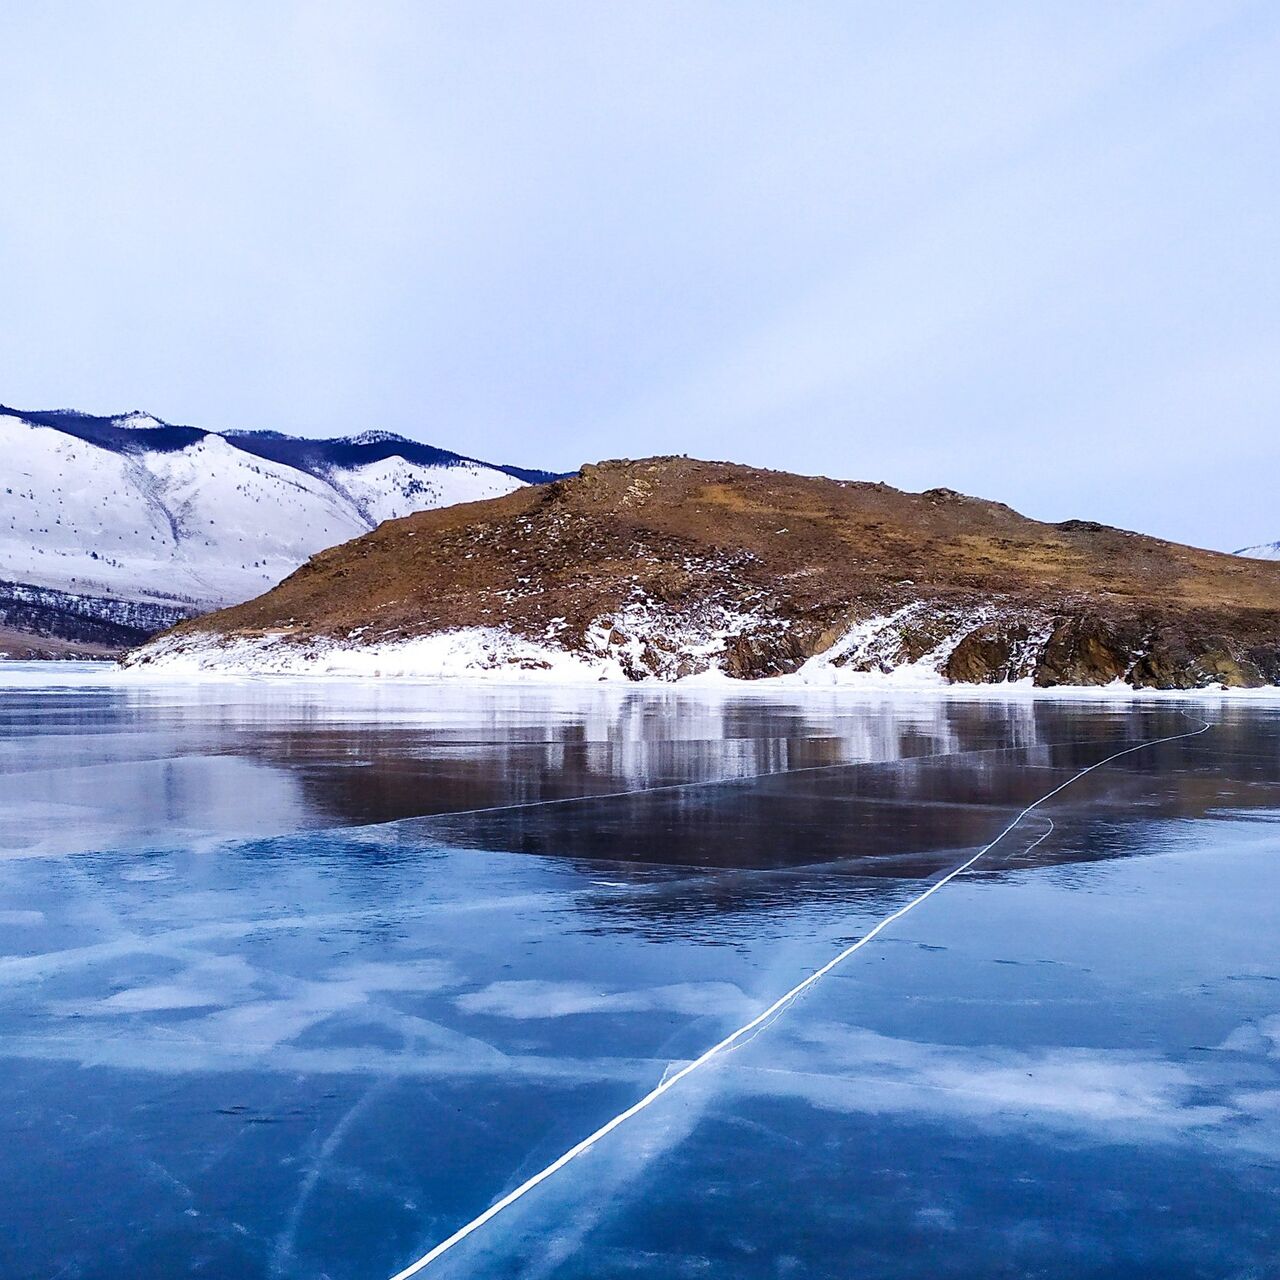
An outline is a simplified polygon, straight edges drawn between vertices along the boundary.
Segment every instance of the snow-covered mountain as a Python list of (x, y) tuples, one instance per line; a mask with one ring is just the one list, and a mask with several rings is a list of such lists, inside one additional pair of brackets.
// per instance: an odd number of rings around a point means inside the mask
[(492, 465), (380, 431), (336, 439), (305, 439), (272, 432), (220, 433), (166, 423), (143, 413), (104, 418), (70, 411), (30, 412), (0, 407), (0, 579), (82, 595), (176, 604), (194, 611), (249, 599), (281, 580), (317, 551), (367, 532), (383, 520), (434, 507), (499, 496), (530, 482), (552, 479), (549, 473)]
[(1280, 560), (1280, 542), (1269, 543), (1240, 549), (1235, 554), (1251, 558), (1269, 560)]

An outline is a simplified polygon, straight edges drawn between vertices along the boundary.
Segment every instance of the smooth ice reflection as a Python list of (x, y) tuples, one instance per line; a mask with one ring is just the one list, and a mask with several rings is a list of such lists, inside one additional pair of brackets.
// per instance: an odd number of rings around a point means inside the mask
[[(296, 685), (126, 686), (88, 671), (50, 678), (27, 667), (0, 689), (0, 1054), (0, 1275), (387, 1277), (772, 1000), (985, 842), (1030, 801), (1121, 745), (1181, 731), (1189, 722), (1178, 705), (620, 692)], [(1261, 702), (1210, 707), (1211, 733), (1127, 757), (1081, 781), (739, 1049), (685, 1082), (425, 1272), (429, 1275), (1266, 1275), (1280, 1254), (1280, 861), (1280, 716)]]

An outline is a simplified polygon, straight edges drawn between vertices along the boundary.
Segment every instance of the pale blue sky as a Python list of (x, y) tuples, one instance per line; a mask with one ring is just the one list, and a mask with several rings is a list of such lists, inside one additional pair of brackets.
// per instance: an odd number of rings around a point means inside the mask
[(25, 407), (144, 408), (176, 422), (330, 435), (379, 426), (495, 460), (565, 469), (601, 457), (680, 452), (920, 488), (941, 484), (999, 499), (1041, 518), (1089, 517), (1225, 549), (1280, 536), (1280, 6), (1273, 3), (744, 3), (243, 3), (47, 3), (0, 9), (0, 285), (0, 400)]

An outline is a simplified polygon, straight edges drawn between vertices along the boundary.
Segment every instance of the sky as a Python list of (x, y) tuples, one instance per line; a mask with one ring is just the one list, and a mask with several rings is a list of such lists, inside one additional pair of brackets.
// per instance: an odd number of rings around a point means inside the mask
[(143, 409), (175, 423), (328, 435), (383, 428), (486, 459), (563, 470), (600, 458), (679, 453), (920, 489), (941, 485), (999, 500), (1040, 519), (1090, 518), (1223, 550), (1280, 537), (1280, 4), (1221, 1), (783, 2), (504, 3), (54, 0), (0, 7), (0, 402), (24, 408)]

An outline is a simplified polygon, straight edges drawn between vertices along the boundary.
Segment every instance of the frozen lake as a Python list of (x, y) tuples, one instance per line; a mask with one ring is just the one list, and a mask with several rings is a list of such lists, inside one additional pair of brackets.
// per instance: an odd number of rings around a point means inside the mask
[(0, 694), (0, 1277), (68, 1278), (279, 1277), (388, 1280), (990, 843), (1027, 806), (1117, 750), (1170, 737), (1082, 776), (760, 1029), (700, 1068), (419, 1273), (429, 1277), (1125, 1277), (1268, 1277), (1280, 1274), (1280, 704), (1263, 700), (1037, 700), (592, 688), (573, 690), (244, 682), (151, 685), (89, 668), (1, 665)]

